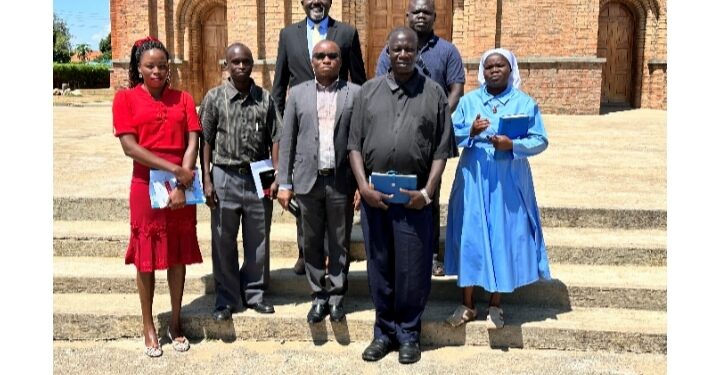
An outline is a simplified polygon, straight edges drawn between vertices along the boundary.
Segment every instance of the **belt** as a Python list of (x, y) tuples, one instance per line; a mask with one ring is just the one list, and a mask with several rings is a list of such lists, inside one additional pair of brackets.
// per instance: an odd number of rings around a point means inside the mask
[(231, 170), (236, 172), (240, 174), (250, 174), (251, 170), (249, 166), (235, 165), (219, 165), (222, 169)]
[(323, 176), (330, 176), (334, 175), (335, 169), (333, 168), (327, 168), (325, 169), (319, 169), (318, 171), (318, 175)]

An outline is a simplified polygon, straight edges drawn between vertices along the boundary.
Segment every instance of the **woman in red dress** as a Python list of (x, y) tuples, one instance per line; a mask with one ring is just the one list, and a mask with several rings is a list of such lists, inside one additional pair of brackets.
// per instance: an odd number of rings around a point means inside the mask
[[(169, 88), (169, 54), (163, 44), (153, 36), (136, 41), (132, 48), (129, 71), (130, 89), (118, 91), (113, 101), (113, 125), (114, 135), (119, 137), (124, 153), (134, 160), (130, 192), (130, 219), (131, 233), (125, 259), (125, 264), (135, 264), (137, 271), (136, 279), (141, 305), (146, 354), (151, 357), (158, 357), (162, 354), (154, 324), (152, 310), (155, 282), (155, 270), (166, 269), (171, 301), (172, 311), (167, 334), (175, 351), (185, 351), (189, 350), (189, 343), (182, 333), (180, 315), (186, 268), (187, 264), (202, 262), (196, 231), (196, 209), (194, 205), (185, 206), (184, 186), (191, 186), (197, 154), (200, 126), (192, 97), (187, 93)], [(168, 171), (174, 174), (178, 182), (171, 192), (168, 209), (151, 209), (149, 194), (149, 172), (151, 168)]]

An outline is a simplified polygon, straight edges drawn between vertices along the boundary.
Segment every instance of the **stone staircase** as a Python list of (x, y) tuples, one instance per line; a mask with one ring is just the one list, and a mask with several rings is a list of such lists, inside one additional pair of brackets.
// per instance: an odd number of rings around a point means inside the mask
[[(506, 327), (500, 330), (488, 330), (482, 319), (458, 328), (447, 326), (443, 321), (459, 302), (460, 292), (452, 277), (433, 278), (431, 297), (423, 318), (422, 344), (426, 346), (467, 346), (609, 352), (665, 355), (667, 347), (666, 322), (666, 213), (658, 210), (541, 208), (553, 280), (528, 285), (505, 297)], [(136, 292), (134, 267), (124, 265), (122, 259), (127, 242), (127, 202), (117, 199), (83, 198), (55, 198), (54, 203), (54, 235), (53, 336), (55, 340), (110, 340), (141, 337), (139, 300)], [(218, 323), (211, 319), (214, 297), (209, 246), (210, 238), (207, 207), (198, 209), (198, 234), (205, 263), (188, 267), (183, 312), (183, 323), (186, 335), (194, 339), (212, 339), (250, 341), (299, 341), (351, 343), (366, 343), (371, 340), (374, 311), (369, 297), (361, 231), (357, 224), (353, 229), (348, 295), (346, 300), (347, 322), (309, 325), (304, 318), (310, 305), (309, 290), (305, 276), (295, 276), (291, 269), (297, 253), (294, 218), (276, 208), (271, 231), (271, 266), (270, 287), (267, 297), (276, 307), (276, 314), (267, 316), (246, 310), (236, 313), (231, 321)], [(158, 275), (154, 308), (159, 332), (164, 332), (169, 316), (169, 296), (162, 272)], [(486, 300), (485, 292), (477, 291), (479, 300)]]

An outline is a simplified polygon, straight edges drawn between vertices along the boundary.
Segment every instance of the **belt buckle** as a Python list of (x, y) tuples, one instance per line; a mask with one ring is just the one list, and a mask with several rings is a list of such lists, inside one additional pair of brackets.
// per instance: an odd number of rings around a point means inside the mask
[(321, 176), (330, 176), (334, 173), (334, 169), (332, 168), (327, 168), (325, 169), (320, 169), (318, 170), (318, 174)]

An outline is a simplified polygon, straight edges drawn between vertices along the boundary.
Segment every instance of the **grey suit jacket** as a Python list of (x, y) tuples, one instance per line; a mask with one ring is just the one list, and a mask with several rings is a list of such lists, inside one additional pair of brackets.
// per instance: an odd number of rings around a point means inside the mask
[[(317, 93), (315, 80), (310, 80), (297, 85), (290, 91), (284, 116), (282, 134), (279, 147), (278, 180), (279, 184), (292, 184), (295, 194), (307, 194), (315, 184), (318, 174), (319, 122), (317, 112)], [(339, 192), (350, 194), (355, 192), (356, 183), (349, 164), (347, 146), (349, 128), (355, 95), (359, 92), (360, 86), (340, 79), (338, 86), (334, 135), (335, 161), (335, 187)]]

